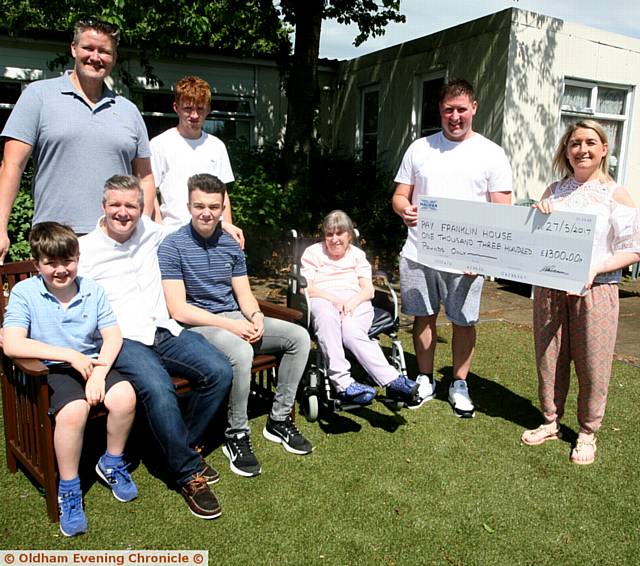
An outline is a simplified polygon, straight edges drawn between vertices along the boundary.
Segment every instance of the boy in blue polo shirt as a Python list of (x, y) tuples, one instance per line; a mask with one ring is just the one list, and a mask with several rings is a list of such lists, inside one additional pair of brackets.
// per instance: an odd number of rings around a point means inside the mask
[(38, 275), (16, 284), (11, 293), (4, 321), (4, 353), (11, 357), (40, 358), (48, 366), (51, 412), (55, 415), (54, 446), (60, 478), (58, 496), (60, 511), (60, 529), (65, 536), (73, 536), (87, 531), (87, 523), (82, 504), (82, 494), (78, 472), (85, 426), (91, 406), (103, 403), (109, 413), (107, 420), (107, 449), (96, 465), (96, 473), (112, 490), (114, 497), (121, 501), (129, 501), (137, 496), (137, 489), (128, 472), (122, 455), (134, 419), (136, 398), (132, 386), (118, 373), (110, 369), (122, 346), (122, 337), (114, 314), (102, 288), (91, 279), (77, 277), (79, 246), (77, 238), (70, 228), (54, 222), (44, 222), (33, 226), (30, 236), (30, 245)]

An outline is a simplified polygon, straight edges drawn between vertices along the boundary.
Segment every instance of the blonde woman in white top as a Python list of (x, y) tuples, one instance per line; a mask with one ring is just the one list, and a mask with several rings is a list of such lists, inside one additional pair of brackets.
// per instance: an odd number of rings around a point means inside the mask
[(602, 126), (594, 120), (582, 120), (569, 127), (561, 139), (553, 160), (553, 170), (561, 179), (548, 187), (536, 207), (545, 214), (555, 211), (581, 212), (596, 215), (596, 224), (590, 272), (585, 295), (579, 295), (541, 287), (534, 290), (534, 318), (533, 322), (540, 402), (544, 423), (536, 429), (524, 431), (522, 441), (529, 445), (538, 445), (560, 436), (560, 424), (569, 388), (570, 364), (573, 360), (578, 380), (578, 439), (569, 459), (576, 464), (591, 464), (596, 456), (596, 434), (604, 416), (616, 337), (619, 304), (617, 283), (621, 280), (622, 269), (640, 260), (640, 214), (628, 192), (608, 175), (608, 140)]

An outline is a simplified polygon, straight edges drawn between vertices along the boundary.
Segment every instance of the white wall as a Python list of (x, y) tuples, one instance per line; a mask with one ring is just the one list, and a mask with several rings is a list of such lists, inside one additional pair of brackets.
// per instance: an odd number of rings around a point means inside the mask
[(560, 110), (563, 81), (565, 77), (624, 86), (632, 86), (634, 90), (628, 129), (628, 141), (623, 180), (634, 196), (635, 201), (640, 203), (640, 141), (635, 133), (640, 125), (638, 90), (640, 83), (640, 40), (520, 10), (513, 10), (513, 23), (510, 46), (507, 85), (507, 101), (504, 118), (504, 146), (511, 157), (514, 174), (514, 184), (517, 198), (539, 198), (547, 185), (554, 180), (550, 163), (560, 135)]
[(562, 85), (562, 73), (558, 64), (558, 32), (562, 27), (563, 21), (532, 13), (514, 10), (509, 51), (507, 86), (504, 120), (504, 132), (503, 146), (510, 157), (514, 175), (514, 200), (538, 199), (551, 180), (551, 161), (556, 142), (560, 118), (560, 101)]
[(26, 81), (30, 81), (57, 76), (61, 73), (61, 70), (49, 71), (47, 67), (47, 62), (53, 60), (57, 55), (69, 52), (69, 46), (61, 43), (39, 42), (25, 39), (0, 37), (0, 78)]
[(506, 75), (510, 25), (510, 11), (506, 10), (489, 16), (342, 63), (337, 84), (334, 113), (335, 142), (348, 152), (356, 149), (356, 135), (362, 87), (378, 85), (380, 89), (379, 101), (380, 107), (378, 138), (379, 161), (395, 172), (407, 147), (415, 138), (418, 130), (416, 106), (421, 103), (422, 77), (433, 72), (444, 72), (446, 78), (465, 78), (474, 84), (479, 102), (479, 110), (473, 128), (497, 143), (502, 143)]

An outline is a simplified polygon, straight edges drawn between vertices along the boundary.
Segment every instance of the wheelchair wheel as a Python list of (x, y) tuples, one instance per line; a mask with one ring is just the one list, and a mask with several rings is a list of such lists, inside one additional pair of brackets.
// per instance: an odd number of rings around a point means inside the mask
[(319, 413), (318, 384), (318, 375), (317, 370), (312, 369), (305, 375), (305, 385), (302, 390), (302, 394), (300, 399), (302, 411), (308, 421), (314, 422), (318, 419)]
[(317, 395), (311, 395), (306, 398), (305, 401), (304, 413), (307, 420), (311, 422), (315, 422), (319, 415), (319, 404)]

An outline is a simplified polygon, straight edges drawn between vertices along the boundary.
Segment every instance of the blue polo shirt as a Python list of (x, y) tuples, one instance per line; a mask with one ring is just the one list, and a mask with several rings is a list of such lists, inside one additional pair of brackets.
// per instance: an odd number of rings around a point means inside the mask
[(91, 231), (102, 214), (101, 197), (105, 180), (115, 174), (132, 174), (132, 160), (150, 156), (148, 136), (142, 117), (134, 104), (105, 86), (101, 98), (92, 108), (76, 90), (67, 72), (60, 77), (32, 82), (27, 86), (16, 103), (2, 132), (2, 137), (19, 140), (31, 146), (34, 164), (33, 191), (35, 206), (33, 224), (45, 221), (57, 221), (68, 225), (77, 233), (87, 233)]
[(232, 288), (232, 278), (247, 275), (245, 255), (236, 241), (219, 227), (209, 239), (202, 238), (190, 223), (165, 237), (158, 250), (158, 257), (163, 280), (182, 280), (185, 287), (187, 302), (214, 314), (239, 310)]
[[(78, 292), (65, 311), (55, 296), (48, 291), (42, 278), (38, 275), (17, 283), (11, 291), (4, 320), (4, 327), (19, 327), (27, 329), (29, 338), (54, 346), (69, 348), (91, 357), (97, 357), (102, 345), (102, 340), (99, 330), (117, 325), (117, 321), (102, 287), (91, 279), (77, 277)], [(44, 360), (45, 364), (59, 363)]]

